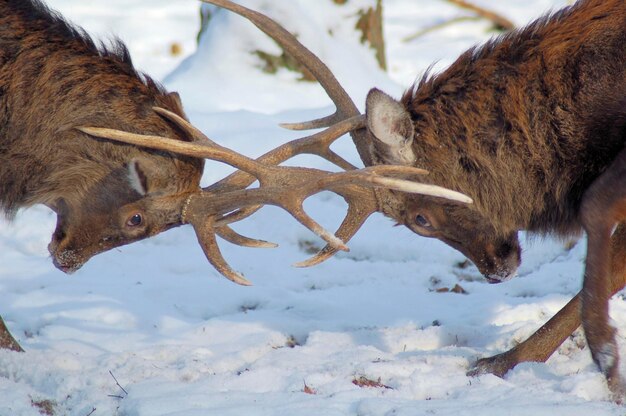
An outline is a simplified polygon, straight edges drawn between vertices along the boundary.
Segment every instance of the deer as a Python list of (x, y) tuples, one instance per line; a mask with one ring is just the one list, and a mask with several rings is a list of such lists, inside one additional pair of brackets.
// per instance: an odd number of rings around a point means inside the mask
[[(626, 390), (618, 369), (619, 357), (614, 328), (609, 324), (608, 300), (626, 284), (626, 161), (626, 3), (620, 0), (583, 0), (533, 21), (528, 26), (494, 38), (481, 46), (472, 47), (440, 74), (426, 74), (398, 100), (373, 87), (367, 96), (363, 115), (325, 64), (286, 30), (267, 16), (227, 0), (201, 0), (229, 10), (247, 18), (315, 76), (337, 108), (332, 115), (312, 121), (282, 125), (293, 130), (337, 129), (349, 121), (356, 122), (349, 134), (366, 169), (390, 166), (422, 167), (430, 172), (421, 182), (454, 189), (472, 198), (473, 204), (463, 204), (430, 196), (384, 190), (385, 196), (379, 196), (376, 210), (422, 236), (439, 239), (469, 258), (490, 283), (500, 283), (514, 277), (521, 260), (518, 231), (565, 238), (586, 232), (588, 244), (582, 290), (530, 338), (506, 352), (479, 360), (467, 371), (470, 376), (486, 373), (502, 376), (522, 361), (544, 362), (582, 324), (594, 364), (605, 375), (612, 399), (622, 401)], [(360, 220), (342, 224), (336, 235), (346, 243), (362, 225), (365, 215)], [(300, 267), (314, 265), (332, 256), (339, 249), (329, 244)], [(154, 146), (154, 142), (132, 141), (138, 145)], [(175, 147), (164, 143), (162, 149), (175, 152)]]
[[(216, 236), (239, 245), (272, 248), (272, 243), (245, 237), (233, 231), (229, 224), (247, 217), (266, 204), (279, 205), (337, 250), (349, 249), (341, 239), (322, 227), (304, 212), (302, 203), (308, 196), (326, 190), (341, 194), (350, 203), (345, 221), (349, 225), (367, 213), (377, 211), (378, 196), (391, 192), (419, 192), (471, 204), (468, 196), (433, 185), (416, 183), (415, 178), (427, 174), (423, 169), (400, 166), (384, 166), (358, 170), (328, 148), (334, 140), (354, 128), (358, 120), (350, 120), (325, 132), (282, 145), (257, 160), (250, 159), (212, 141), (187, 120), (178, 93), (167, 91), (149, 76), (136, 70), (126, 46), (119, 39), (110, 46), (99, 45), (82, 29), (69, 23), (38, 0), (7, 0), (0, 3), (0, 212), (10, 219), (21, 209), (42, 203), (56, 213), (57, 223), (48, 248), (53, 263), (61, 272), (74, 273), (97, 254), (150, 237), (175, 227), (191, 224), (208, 259), (223, 275), (241, 284), (250, 284), (243, 276), (230, 268), (223, 258), (217, 245)], [(103, 131), (116, 131), (128, 136), (166, 138), (178, 146), (188, 145), (195, 149), (186, 153), (118, 142), (96, 137)], [(279, 163), (301, 153), (317, 154), (344, 168), (345, 172), (331, 172), (303, 167), (281, 167)], [(206, 159), (230, 164), (240, 170), (205, 189), (199, 187)], [(0, 349), (23, 350), (0, 317)], [(247, 189), (256, 179), (262, 184), (258, 187)]]

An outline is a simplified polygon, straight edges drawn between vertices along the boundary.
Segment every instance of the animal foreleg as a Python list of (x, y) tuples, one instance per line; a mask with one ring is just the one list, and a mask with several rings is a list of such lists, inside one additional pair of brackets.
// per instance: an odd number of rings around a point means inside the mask
[(609, 323), (609, 299), (611, 295), (611, 250), (610, 241), (617, 223), (626, 218), (626, 171), (626, 152), (622, 151), (618, 157), (604, 173), (598, 178), (584, 194), (581, 212), (581, 220), (587, 233), (588, 243), (583, 288), (581, 313), (583, 326), (593, 360), (604, 374), (615, 399), (621, 402), (626, 392), (625, 385), (619, 373), (619, 354), (615, 336), (615, 330)]
[[(471, 376), (487, 373), (491, 373), (502, 377), (511, 369), (521, 362), (545, 362), (556, 350), (581, 324), (581, 294), (580, 292), (565, 305), (561, 310), (525, 341), (517, 345), (508, 351), (494, 356), (480, 359), (473, 366), (467, 374)], [(611, 296), (626, 286), (626, 224), (620, 224), (616, 229), (611, 238)]]

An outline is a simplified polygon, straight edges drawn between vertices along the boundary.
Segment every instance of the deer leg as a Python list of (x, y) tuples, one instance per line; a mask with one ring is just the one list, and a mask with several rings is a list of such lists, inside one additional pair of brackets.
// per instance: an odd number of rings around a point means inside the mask
[[(501, 377), (521, 362), (545, 362), (554, 352), (581, 324), (581, 291), (555, 315), (546, 323), (526, 340), (508, 351), (491, 357), (483, 358), (477, 361), (468, 372), (468, 376), (475, 376), (480, 374), (491, 373)], [(611, 238), (611, 296), (626, 286), (626, 223), (621, 223), (614, 232)]]
[(23, 352), (23, 350), (18, 343), (13, 337), (6, 326), (1, 316), (0, 318), (0, 349), (7, 349), (19, 352)]
[(479, 359), (468, 372), (469, 377), (481, 374), (490, 373), (501, 377), (521, 362), (545, 362), (553, 353), (581, 323), (580, 314), (580, 292), (571, 300), (554, 316), (545, 324), (527, 339), (506, 352), (490, 357)]
[(584, 194), (581, 210), (581, 220), (588, 237), (588, 245), (585, 266), (585, 274), (581, 296), (582, 302), (581, 313), (583, 326), (593, 360), (605, 375), (615, 399), (621, 400), (626, 392), (623, 382), (619, 374), (619, 354), (615, 338), (615, 330), (609, 323), (608, 302), (611, 295), (611, 262), (610, 241), (616, 224), (626, 218), (626, 158), (626, 152), (622, 151), (618, 157), (604, 173), (600, 176)]

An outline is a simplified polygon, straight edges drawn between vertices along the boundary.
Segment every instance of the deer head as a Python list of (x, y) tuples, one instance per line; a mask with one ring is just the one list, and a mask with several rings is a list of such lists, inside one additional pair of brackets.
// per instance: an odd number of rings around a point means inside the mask
[[(96, 142), (90, 137), (70, 127), (55, 136), (55, 142), (60, 149), (52, 151), (50, 166), (57, 166), (45, 179), (52, 184), (37, 196), (57, 214), (57, 223), (48, 248), (55, 266), (66, 273), (74, 272), (96, 254), (149, 237), (182, 224), (180, 214), (184, 202), (188, 195), (198, 190), (204, 163), (201, 159), (175, 155), (102, 141)], [(177, 140), (182, 140), (181, 134), (153, 111), (148, 104), (147, 116), (138, 116), (133, 112), (112, 105), (106, 117), (92, 116), (88, 107), (80, 112), (73, 112), (77, 119), (93, 122), (104, 118), (102, 122), (115, 125), (125, 125), (128, 119), (137, 124), (134, 128), (170, 135)], [(175, 96), (169, 95), (159, 96), (157, 102), (183, 115), (182, 107)]]
[[(513, 277), (521, 261), (521, 252), (517, 232), (503, 232), (494, 227), (489, 218), (485, 218), (475, 206), (469, 205), (451, 204), (443, 200), (420, 195), (404, 195), (397, 195), (383, 208), (383, 212), (421, 236), (438, 239), (459, 251), (472, 261), (483, 275), (492, 283), (499, 283)], [(405, 105), (377, 89), (372, 89), (366, 99), (367, 147), (372, 165), (395, 165), (412, 166), (420, 159), (416, 151), (420, 145), (420, 132)]]

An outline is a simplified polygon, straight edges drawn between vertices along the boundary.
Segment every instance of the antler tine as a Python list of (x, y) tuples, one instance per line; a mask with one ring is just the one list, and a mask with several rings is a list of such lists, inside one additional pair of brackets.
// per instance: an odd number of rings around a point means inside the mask
[[(246, 218), (252, 215), (260, 209), (262, 205), (257, 206), (250, 206), (241, 208), (227, 214), (216, 220), (216, 226), (220, 227), (226, 225), (236, 222), (241, 221)], [(223, 190), (218, 192), (224, 192)], [(204, 190), (208, 193), (209, 191)]]
[(229, 10), (244, 17), (273, 39), (288, 53), (303, 65), (311, 72), (327, 92), (337, 107), (338, 112), (341, 119), (359, 114), (357, 107), (326, 65), (315, 55), (303, 45), (290, 33), (269, 17), (228, 0), (202, 0), (203, 2), (216, 5)]
[(328, 174), (317, 181), (308, 188), (309, 195), (325, 190), (329, 190), (343, 196), (348, 196), (354, 192), (354, 189), (345, 190), (345, 186), (352, 185), (360, 187), (375, 188), (379, 187), (402, 192), (419, 194), (443, 198), (462, 203), (470, 204), (474, 201), (464, 194), (438, 186), (391, 177), (379, 175), (385, 173), (402, 174), (407, 176), (423, 175), (429, 173), (422, 169), (402, 166), (384, 165), (378, 165), (352, 171)]
[(275, 248), (279, 246), (274, 243), (262, 240), (252, 239), (242, 235), (236, 232), (231, 228), (227, 226), (218, 226), (216, 221), (215, 226), (215, 233), (222, 238), (227, 241), (233, 244), (246, 247), (257, 248)]
[(202, 248), (208, 261), (213, 265), (215, 269), (225, 277), (235, 283), (245, 286), (250, 286), (253, 284), (239, 273), (233, 270), (228, 264), (223, 257), (220, 250), (215, 237), (215, 233), (213, 225), (213, 217), (205, 218), (205, 219), (202, 223), (196, 222), (192, 222), (198, 241)]
[[(274, 40), (289, 54), (300, 63), (313, 75), (329, 96), (336, 107), (336, 112), (332, 115), (309, 122), (287, 124), (288, 128), (295, 126), (296, 129), (327, 127), (346, 118), (356, 116), (360, 114), (358, 109), (350, 97), (326, 65), (314, 54), (303, 45), (290, 33), (272, 19), (257, 12), (227, 0), (200, 0), (206, 3), (213, 4), (229, 10), (246, 18)], [(350, 133), (362, 161), (367, 165), (371, 165), (371, 158), (364, 145), (364, 132), (358, 128), (350, 132)]]
[[(342, 223), (335, 234), (339, 238), (343, 241), (348, 241), (352, 238), (365, 222), (370, 215), (377, 211), (377, 205), (374, 198), (366, 198), (362, 199), (352, 198), (348, 202), (348, 210)], [(321, 263), (334, 256), (339, 251), (328, 244), (312, 257), (306, 260), (293, 264), (294, 267), (310, 267)]]
[(340, 117), (336, 111), (334, 114), (317, 119), (311, 120), (311, 121), (291, 123), (279, 123), (279, 126), (283, 128), (296, 131), (309, 130), (321, 128), (329, 127), (338, 122)]

